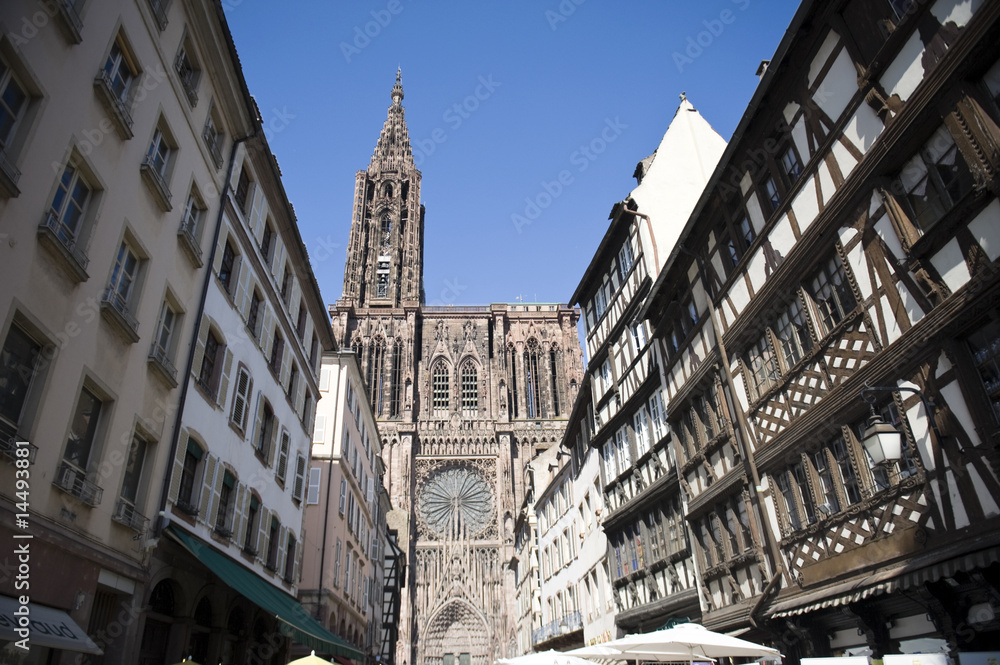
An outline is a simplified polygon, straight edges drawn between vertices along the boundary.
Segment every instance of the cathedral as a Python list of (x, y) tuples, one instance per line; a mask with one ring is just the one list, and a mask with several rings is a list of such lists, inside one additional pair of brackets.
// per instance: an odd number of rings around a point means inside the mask
[(420, 202), (421, 172), (415, 167), (402, 105), (403, 91), (398, 71), (388, 114), (367, 169), (357, 173), (342, 298), (329, 309), (339, 348), (353, 350), (360, 362), (383, 441), (386, 483), (393, 507), (388, 526), (396, 530), (409, 562), (395, 662), (425, 665), (491, 665), (495, 658), (513, 653), (516, 627), (515, 581), (510, 562), (513, 555), (513, 525), (525, 497), (527, 464), (539, 451), (559, 444), (584, 371), (577, 330), (579, 310), (560, 304), (502, 303), (480, 306), (425, 306), (423, 282), (424, 207)]

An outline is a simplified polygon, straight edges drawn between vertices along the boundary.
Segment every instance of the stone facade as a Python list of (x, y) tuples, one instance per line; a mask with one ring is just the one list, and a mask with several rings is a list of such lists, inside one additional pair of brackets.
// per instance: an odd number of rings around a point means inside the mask
[(496, 304), (474, 307), (425, 307), (422, 270), (424, 208), (419, 201), (421, 173), (414, 166), (402, 106), (403, 92), (398, 73), (387, 118), (368, 169), (358, 173), (342, 300), (330, 308), (334, 334), (341, 348), (351, 348), (357, 354), (383, 439), (387, 486), (394, 509), (388, 517), (409, 560), (406, 598), (401, 611), (397, 662), (434, 664), (451, 662), (484, 665), (513, 651), (516, 619), (514, 575), (504, 564), (512, 558), (514, 516), (523, 499), (526, 464), (532, 457), (560, 440), (583, 373), (577, 332), (578, 310), (559, 304)]

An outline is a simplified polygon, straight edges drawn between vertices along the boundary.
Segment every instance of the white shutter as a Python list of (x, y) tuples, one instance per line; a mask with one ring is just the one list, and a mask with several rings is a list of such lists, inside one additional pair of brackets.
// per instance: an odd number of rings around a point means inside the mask
[(225, 468), (221, 461), (217, 464), (216, 473), (216, 479), (212, 491), (212, 496), (211, 503), (208, 514), (206, 516), (206, 521), (213, 530), (217, 522), (217, 512), (220, 506), (221, 498), (221, 492), (225, 477)]
[(232, 415), (232, 420), (240, 429), (245, 431), (248, 408), (248, 399), (251, 382), (249, 373), (243, 368), (239, 368), (238, 377), (236, 388), (234, 395), (234, 401)]
[(339, 513), (342, 517), (345, 512), (347, 492), (347, 483), (346, 478), (341, 478), (340, 496), (339, 503)]
[(255, 450), (257, 443), (261, 425), (263, 391), (259, 391), (256, 402), (256, 406), (254, 414), (254, 425), (250, 440), (251, 445)]
[(340, 586), (341, 549), (342, 543), (340, 538), (337, 538), (335, 547), (335, 551), (333, 575), (333, 584), (336, 588)]
[(279, 547), (276, 566), (279, 576), (283, 577), (285, 569), (285, 561), (287, 554), (287, 534), (288, 528), (282, 524), (279, 528), (279, 532), (278, 536), (279, 540)]
[(233, 540), (240, 548), (243, 545), (246, 526), (245, 522), (246, 518), (246, 506), (248, 505), (249, 493), (245, 484), (238, 483), (237, 486), (235, 510), (232, 524)]
[(331, 368), (327, 367), (322, 367), (320, 371), (320, 377), (319, 386), (320, 390), (324, 392), (328, 392), (330, 383), (331, 375)]
[(207, 524), (211, 523), (209, 512), (212, 496), (215, 485), (215, 478), (217, 466), (217, 459), (213, 456), (207, 455), (204, 478), (202, 484), (199, 510), (199, 514), (203, 522)]
[(299, 454), (296, 459), (295, 475), (292, 495), (294, 499), (301, 501), (304, 483), (306, 457)]
[(176, 503), (178, 497), (182, 474), (183, 474), (183, 463), (186, 455), (187, 447), (187, 436), (183, 433), (179, 439), (184, 445), (178, 445), (172, 471), (171, 480), (168, 497), (170, 501)]
[(271, 515), (270, 511), (261, 505), (259, 510), (258, 519), (258, 535), (256, 545), (258, 553), (257, 556), (258, 560), (266, 561), (266, 556), (268, 544), (267, 536), (269, 532)]
[(309, 468), (309, 481), (306, 501), (307, 505), (319, 504), (319, 495), (321, 484), (321, 479), (322, 469), (318, 467)]
[(217, 398), (217, 404), (224, 409), (225, 409), (230, 379), (230, 374), (233, 362), (233, 354), (231, 349), (227, 346), (224, 352), (224, 360)]
[(192, 365), (192, 376), (196, 378), (199, 376), (204, 357), (205, 348), (210, 329), (209, 321), (203, 317), (198, 333), (197, 345), (193, 364)]
[(324, 443), (326, 436), (325, 432), (326, 424), (326, 416), (321, 414), (316, 414), (315, 424), (312, 441), (314, 443)]

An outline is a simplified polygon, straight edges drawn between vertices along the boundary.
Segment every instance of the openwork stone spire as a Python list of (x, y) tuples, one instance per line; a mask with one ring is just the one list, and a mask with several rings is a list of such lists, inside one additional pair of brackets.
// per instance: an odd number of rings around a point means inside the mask
[(401, 83), (401, 69), (398, 69), (395, 84), (391, 92), (392, 103), (388, 110), (388, 115), (375, 148), (369, 168), (369, 172), (374, 173), (382, 171), (399, 171), (406, 167), (413, 167), (414, 163), (405, 118), (405, 111), (401, 104), (404, 95)]

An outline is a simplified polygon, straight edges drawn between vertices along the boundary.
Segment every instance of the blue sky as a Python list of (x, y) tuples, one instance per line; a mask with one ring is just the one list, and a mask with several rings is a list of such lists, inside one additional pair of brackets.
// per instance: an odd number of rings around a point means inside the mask
[(619, 1), (578, 0), (463, 2), (297, 0), (280, 4), (258, 0), (222, 0), (251, 92), (256, 98), (324, 298), (330, 304), (341, 295), (355, 173), (367, 167), (388, 107), (397, 67), (401, 67), (407, 124), (422, 178), (422, 201), (426, 205), (424, 275), (427, 304), (483, 304), (514, 301), (565, 302), (570, 298), (607, 227), (610, 208), (634, 187), (634, 165), (655, 149), (675, 111), (682, 91), (725, 140), (731, 136), (758, 82), (755, 73), (761, 60), (771, 58), (797, 6), (796, 0)]

